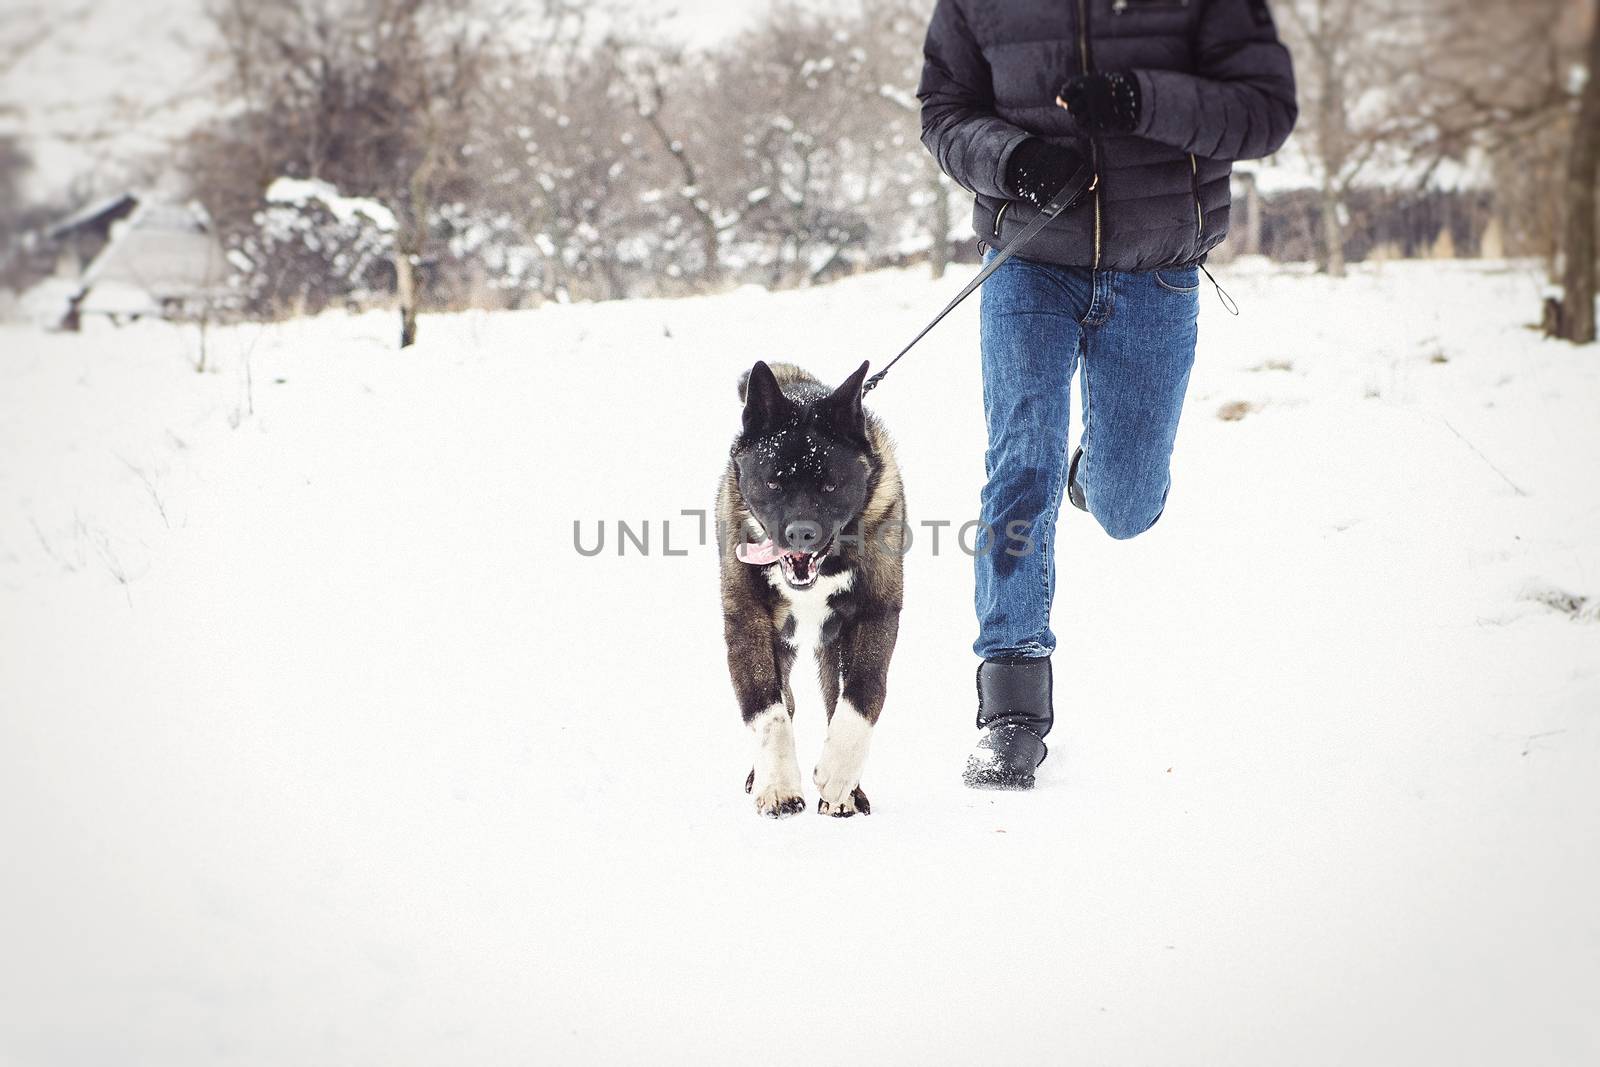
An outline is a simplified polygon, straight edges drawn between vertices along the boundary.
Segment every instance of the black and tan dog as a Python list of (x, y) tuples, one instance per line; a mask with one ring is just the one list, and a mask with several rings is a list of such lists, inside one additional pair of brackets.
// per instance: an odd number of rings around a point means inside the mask
[(746, 783), (760, 814), (776, 818), (802, 811), (805, 806), (792, 726), (795, 705), (788, 675), (799, 651), (813, 648), (829, 723), (826, 741), (813, 773), (820, 813), (843, 818), (871, 810), (859, 783), (873, 728), (882, 710), (902, 602), (906, 502), (890, 440), (861, 403), (866, 364), (832, 392), (799, 367), (759, 363), (739, 382), (744, 420), (717, 498), (722, 601), (730, 673), (743, 719), (755, 736), (754, 764)]

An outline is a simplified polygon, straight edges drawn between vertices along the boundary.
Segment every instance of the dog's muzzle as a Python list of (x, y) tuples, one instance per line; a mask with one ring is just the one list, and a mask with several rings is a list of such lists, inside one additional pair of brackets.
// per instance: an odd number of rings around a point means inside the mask
[(786, 583), (794, 588), (803, 589), (814, 585), (820, 573), (820, 566), (832, 546), (832, 540), (817, 551), (792, 551), (781, 548), (770, 539), (757, 543), (749, 543), (736, 546), (735, 555), (739, 561), (752, 566), (768, 566), (774, 563), (778, 565)]

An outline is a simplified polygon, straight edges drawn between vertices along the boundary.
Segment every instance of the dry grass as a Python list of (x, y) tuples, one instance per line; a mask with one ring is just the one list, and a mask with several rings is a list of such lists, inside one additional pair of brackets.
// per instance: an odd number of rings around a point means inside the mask
[(1257, 406), (1247, 401), (1234, 401), (1223, 405), (1217, 412), (1217, 417), (1223, 421), (1232, 422), (1242, 421), (1245, 417), (1258, 410)]

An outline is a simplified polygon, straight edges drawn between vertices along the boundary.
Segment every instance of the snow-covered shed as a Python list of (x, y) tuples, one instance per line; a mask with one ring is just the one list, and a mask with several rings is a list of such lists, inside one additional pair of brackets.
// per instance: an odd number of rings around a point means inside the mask
[(229, 264), (203, 210), (197, 206), (162, 203), (129, 193), (83, 210), (53, 227), (48, 233), (65, 248), (90, 246), (98, 232), (105, 238), (81, 274), (78, 290), (62, 320), (62, 326), (74, 330), (84, 314), (103, 314), (118, 322), (145, 316), (179, 317), (225, 296)]
[(76, 279), (81, 277), (85, 268), (109, 243), (112, 228), (131, 214), (139, 205), (139, 198), (131, 193), (122, 193), (91, 202), (49, 227), (44, 235), (53, 246), (56, 258), (55, 274), (58, 278)]

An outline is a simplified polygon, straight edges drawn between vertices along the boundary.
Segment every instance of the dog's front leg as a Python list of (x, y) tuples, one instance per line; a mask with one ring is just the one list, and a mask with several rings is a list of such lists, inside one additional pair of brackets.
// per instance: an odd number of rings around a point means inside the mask
[(755, 746), (752, 769), (746, 783), (746, 792), (753, 794), (758, 814), (774, 818), (800, 813), (805, 806), (792, 726), (793, 707), (785, 688), (786, 664), (771, 620), (750, 617), (748, 611), (725, 615), (725, 630), (730, 674), (744, 723), (752, 730)]
[(886, 693), (887, 671), (897, 637), (898, 611), (887, 611), (854, 619), (838, 636), (842, 684), (841, 696), (829, 719), (827, 738), (813, 776), (819, 792), (818, 813), (841, 817), (870, 813), (870, 803), (859, 785), (874, 726), (880, 716)]

